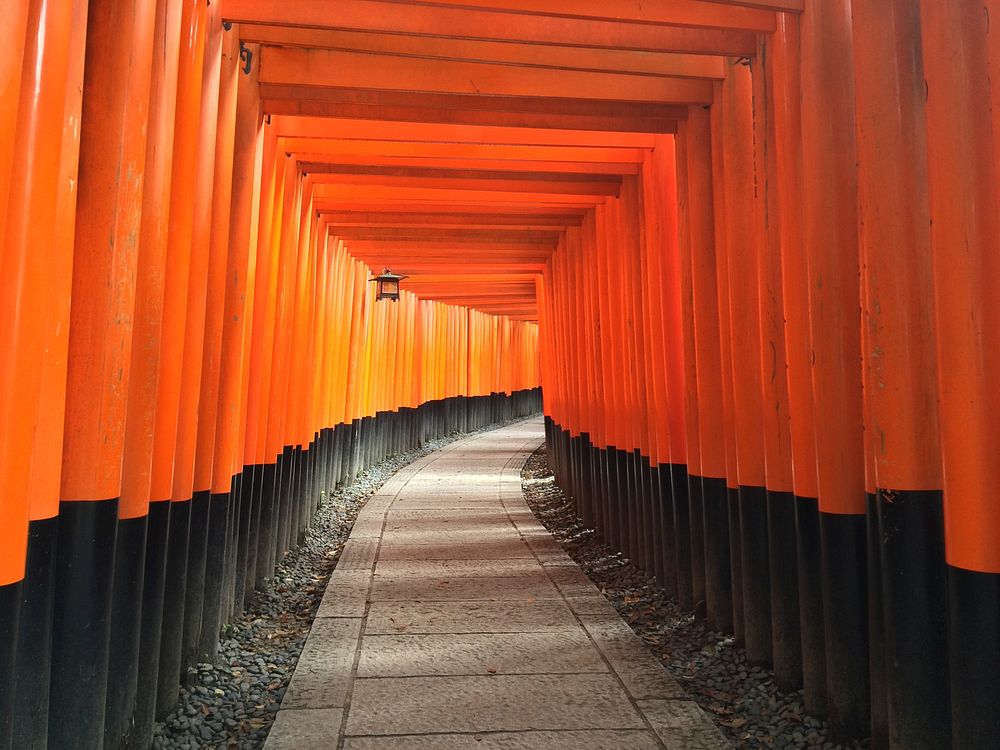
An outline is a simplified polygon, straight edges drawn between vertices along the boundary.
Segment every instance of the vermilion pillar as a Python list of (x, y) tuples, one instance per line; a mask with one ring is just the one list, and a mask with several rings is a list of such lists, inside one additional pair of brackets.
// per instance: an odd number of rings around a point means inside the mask
[[(782, 251), (800, 253), (800, 246), (783, 247), (776, 139), (774, 65), (771, 37), (761, 37), (753, 70), (755, 191), (754, 232), (758, 250), (758, 299), (760, 319), (760, 359), (768, 537), (772, 648), (772, 659), (776, 681), (785, 691), (797, 690), (802, 683), (802, 660), (795, 511), (793, 489), (790, 418), (786, 358), (785, 321), (782, 281)], [(788, 210), (798, 210), (794, 203)]]
[(813, 388), (815, 395), (816, 443), (822, 565), (821, 570), (826, 641), (827, 714), (832, 732), (839, 736), (865, 736), (869, 728), (868, 628), (866, 599), (865, 512), (860, 332), (860, 301), (855, 153), (854, 78), (843, 73), (853, 65), (849, 0), (831, 0), (811, 7), (801, 18), (801, 144), (803, 160), (803, 237), (807, 255)]
[(948, 585), (949, 656), (952, 711), (952, 747), (977, 749), (1000, 746), (1000, 651), (996, 646), (1000, 632), (1000, 525), (996, 489), (1000, 482), (1000, 433), (997, 429), (1000, 407), (997, 388), (1000, 358), (995, 336), (1000, 324), (1000, 270), (997, 111), (1000, 95), (995, 78), (1000, 72), (1000, 49), (994, 33), (1000, 9), (995, 2), (972, 4), (945, 0), (920, 3), (926, 103), (928, 166), (941, 449), (944, 486), (944, 521)]
[(780, 224), (782, 297), (785, 314), (784, 337), (789, 409), (793, 492), (796, 499), (795, 512), (799, 617), (801, 636), (803, 693), (807, 710), (814, 715), (824, 715), (826, 703), (826, 663), (821, 571), (816, 448), (813, 414), (812, 353), (809, 320), (808, 261), (803, 242), (800, 46), (799, 15), (779, 14), (771, 44), (773, 113), (775, 136), (775, 165), (779, 203), (778, 220)]
[[(99, 746), (104, 740), (105, 711), (109, 649), (137, 649), (138, 632), (128, 633), (129, 642), (111, 644), (113, 562), (115, 558), (129, 375), (152, 57), (152, 39), (155, 2), (138, 3), (123, 11), (116, 2), (89, 4), (81, 134), (78, 207), (75, 240), (67, 383), (66, 422), (64, 439), (49, 721), (49, 746)], [(126, 539), (121, 554), (134, 551)], [(140, 543), (136, 563), (141, 565), (142, 551)]]
[(692, 535), (702, 534), (706, 613), (709, 627), (722, 632), (732, 632), (732, 583), (731, 578), (728, 500), (726, 489), (726, 462), (722, 392), (720, 336), (716, 267), (717, 245), (714, 229), (712, 155), (709, 113), (705, 109), (692, 107), (685, 125), (685, 140), (687, 149), (688, 227), (691, 261), (696, 382), (688, 385), (697, 392), (699, 453), (701, 458), (700, 472), (689, 481), (691, 506), (700, 498), (700, 525), (692, 509)]
[[(686, 461), (686, 475), (700, 476), (701, 468), (697, 392), (697, 376), (695, 348), (692, 263), (690, 217), (690, 202), (693, 198), (689, 187), (687, 135), (685, 127), (680, 126), (675, 139), (676, 151), (679, 260), (677, 283), (681, 292), (680, 320), (683, 351), (680, 364), (683, 372)], [(698, 600), (694, 585), (694, 571), (696, 564), (692, 548), (692, 530), (689, 495), (690, 484), (685, 476), (679, 476), (674, 484), (674, 522), (677, 562), (677, 592), (679, 606), (690, 611)]]
[(174, 486), (175, 460), (179, 458), (178, 442), (184, 358), (189, 279), (191, 267), (193, 210), (192, 198), (196, 193), (197, 158), (204, 58), (206, 8), (201, 0), (182, 0), (180, 26), (181, 30), (173, 136), (167, 254), (167, 272), (164, 282), (164, 296), (151, 491), (151, 502), (171, 501), (159, 667), (157, 677), (156, 714), (164, 717), (175, 703), (180, 672), (180, 658), (187, 565), (189, 504), (175, 498)]
[[(8, 627), (20, 618), (16, 644), (16, 671), (7, 666), (7, 678), (0, 687), (0, 748), (12, 737), (12, 748), (45, 746), (47, 740), (55, 568), (66, 387), (66, 377), (79, 150), (79, 128), (83, 74), (87, 3), (75, 0), (70, 21), (69, 51), (61, 112), (61, 143), (54, 143), (55, 127), (37, 145), (58, 149), (59, 167), (50, 186), (54, 193), (35, 195), (55, 209), (51, 231), (43, 231), (42, 225), (32, 226), (31, 241), (39, 243), (32, 248), (19, 247), (15, 252), (41, 253), (42, 268), (36, 265), (34, 273), (44, 284), (45, 296), (34, 301), (45, 306), (29, 311), (41, 326), (32, 344), (41, 346), (42, 357), (35, 372), (28, 374), (39, 386), (32, 438), (24, 438), (30, 450), (30, 466), (20, 467), (27, 478), (27, 495), (7, 495), (6, 502), (27, 503), (28, 524), (20, 529), (16, 524), (7, 533), (27, 530), (27, 547), (19, 602), (0, 601), (0, 632), (9, 633)], [(11, 54), (17, 54), (18, 70), (25, 40), (24, 18), (20, 20), (21, 39), (12, 44)], [(31, 158), (40, 169), (49, 169), (55, 153)], [(8, 554), (24, 554), (18, 543), (10, 545)], [(6, 654), (7, 637), (0, 635), (0, 653)], [(28, 44), (30, 54), (37, 55), (39, 48), (33, 41)], [(15, 128), (18, 118), (11, 117), (3, 127)], [(55, 116), (57, 91), (53, 90), (51, 105)], [(0, 526), (9, 520), (0, 508)], [(16, 85), (9, 101), (17, 102)], [(2, 196), (1, 214), (6, 207), (6, 195)], [(15, 189), (22, 190), (20, 179), (14, 181)], [(17, 398), (16, 388), (7, 393)]]
[(920, 54), (920, 7), (915, 3), (853, 1), (861, 254), (865, 265), (864, 358), (876, 487), (879, 550), (876, 560), (880, 575), (888, 738), (890, 748), (946, 748), (950, 740), (946, 608), (946, 578), (937, 404), (925, 119), (924, 115), (925, 77)]
[(755, 232), (755, 170), (753, 146), (753, 110), (751, 73), (749, 66), (739, 61), (730, 61), (720, 103), (723, 108), (721, 155), (724, 160), (726, 240), (733, 389), (733, 407), (737, 469), (739, 485), (741, 574), (744, 634), (748, 660), (760, 663), (770, 662), (772, 651), (765, 462), (763, 439), (763, 395), (761, 379), (760, 318), (757, 263), (758, 241)]
[[(727, 509), (729, 517), (730, 566), (733, 630), (737, 643), (743, 644), (745, 640), (741, 567), (742, 557), (740, 542), (741, 534), (739, 512), (739, 486), (736, 449), (736, 432), (734, 408), (734, 387), (732, 371), (732, 342), (730, 314), (726, 203), (725, 159), (722, 147), (725, 110), (719, 104), (710, 108), (710, 121), (713, 152), (712, 171), (714, 218), (714, 232), (716, 240), (716, 287), (718, 299), (720, 351), (720, 369), (722, 393), (723, 439), (725, 453)], [(722, 101), (722, 81), (713, 84), (713, 95), (717, 103)]]
[(157, 415), (161, 407), (159, 382), (161, 351), (164, 334), (165, 280), (172, 271), (167, 265), (167, 246), (180, 31), (181, 3), (177, 0), (158, 0), (153, 37), (153, 60), (139, 244), (140, 248), (136, 282), (137, 288), (129, 396), (130, 403), (125, 426), (122, 495), (119, 508), (120, 519), (145, 518), (145, 557), (143, 567), (138, 661), (135, 666), (136, 682), (135, 703), (131, 708), (129, 740), (139, 746), (149, 741), (152, 731), (162, 621), (170, 503), (169, 497), (152, 495)]

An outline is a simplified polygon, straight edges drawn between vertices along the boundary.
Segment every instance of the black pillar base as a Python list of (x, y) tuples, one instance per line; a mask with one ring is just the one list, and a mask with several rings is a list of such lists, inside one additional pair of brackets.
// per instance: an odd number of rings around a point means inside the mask
[(870, 728), (870, 701), (866, 575), (866, 518), (860, 514), (836, 514), (819, 512), (822, 558), (823, 610), (831, 616), (825, 618), (826, 645), (827, 721), (833, 739), (843, 740), (867, 736)]
[(725, 479), (704, 477), (701, 480), (704, 515), (704, 546), (706, 581), (706, 602), (707, 624), (713, 630), (724, 633), (733, 633), (733, 611), (728, 504)]
[(65, 501), (60, 503), (54, 608), (48, 737), (48, 748), (100, 747), (103, 742), (110, 632), (112, 588), (118, 504), (117, 499), (98, 501)]
[(739, 489), (741, 541), (741, 570), (742, 574), (745, 645), (748, 662), (752, 664), (770, 665), (772, 657), (772, 641), (766, 491), (763, 487), (741, 485)]
[(952, 712), (952, 747), (956, 750), (994, 750), (1000, 745), (1000, 650), (1000, 573), (977, 572), (948, 566), (950, 645), (950, 681)]
[(795, 503), (800, 615), (800, 628), (802, 644), (804, 704), (807, 712), (818, 717), (826, 716), (827, 698), (826, 665), (826, 649), (821, 542), (818, 502), (815, 498), (806, 498), (795, 496)]
[(798, 587), (798, 569), (795, 533), (795, 499), (792, 493), (769, 491), (767, 493), (767, 519), (770, 559), (769, 566), (771, 609), (773, 667), (776, 684), (783, 690), (789, 692), (799, 689), (802, 683), (802, 653)]
[(14, 680), (21, 600), (22, 581), (0, 586), (0, 750), (11, 750), (15, 684)]
[(187, 581), (187, 571), (190, 525), (191, 500), (172, 502), (167, 557), (167, 569), (164, 590), (164, 598), (160, 661), (157, 679), (156, 718), (161, 720), (172, 711), (177, 701), (182, 669), (182, 644)]
[[(947, 583), (944, 543), (943, 496), (940, 491), (897, 491), (881, 489), (877, 492), (881, 549), (882, 588), (888, 720), (890, 746), (912, 750), (934, 750), (948, 747), (950, 740), (950, 706), (948, 684)], [(1000, 713), (1000, 702), (994, 708)]]
[[(5, 687), (0, 687), (0, 693), (12, 687), (14, 691), (13, 711), (12, 748), (31, 750), (47, 747), (47, 740), (55, 577), (55, 569), (59, 522), (57, 517), (32, 521), (29, 526), (26, 571), (27, 575), (22, 585), (20, 603), (20, 619), (22, 626), (18, 628), (16, 672), (5, 672), (13, 677), (4, 681)], [(0, 593), (0, 623), (9, 615), (3, 610), (7, 605)], [(1, 708), (0, 716), (11, 716)], [(17, 609), (16, 604), (11, 611), (16, 617)], [(0, 624), (0, 632), (4, 631), (4, 625)]]
[(111, 627), (107, 698), (105, 712), (104, 747), (111, 750), (121, 747), (130, 731), (138, 687), (138, 675), (142, 602), (146, 554), (147, 516), (119, 520), (115, 553)]
[(138, 679), (131, 734), (126, 736), (125, 746), (131, 748), (146, 748), (150, 742), (155, 718), (155, 707), (162, 638), (162, 627), (169, 541), (169, 532), (172, 504), (168, 501), (150, 503), (147, 518), (145, 561), (141, 608), (138, 662), (137, 673), (142, 677)]

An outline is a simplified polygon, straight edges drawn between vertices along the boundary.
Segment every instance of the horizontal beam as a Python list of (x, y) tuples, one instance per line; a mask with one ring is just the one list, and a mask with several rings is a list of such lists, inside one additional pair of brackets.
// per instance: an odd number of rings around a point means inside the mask
[(311, 174), (314, 184), (330, 184), (344, 186), (378, 186), (394, 190), (398, 188), (436, 188), (454, 190), (547, 193), (565, 195), (618, 196), (621, 184), (611, 182), (579, 181), (484, 179), (450, 177), (338, 174), (333, 173)]
[[(507, 160), (521, 161), (623, 163), (641, 164), (644, 160), (645, 149), (623, 148), (513, 145), (495, 144), (457, 144), (426, 142), (401, 142), (306, 138), (280, 138), (278, 144), (279, 150), (298, 155), (309, 155), (298, 157), (301, 162), (313, 160), (313, 156), (318, 154), (335, 155), (426, 157), (488, 161)], [(545, 171), (560, 171), (549, 169)]]
[(340, 117), (357, 117), (402, 121), (523, 127), (634, 132), (675, 132), (677, 121), (687, 118), (687, 105), (640, 102), (615, 102), (557, 97), (542, 98), (522, 97), (498, 97), (361, 89), (357, 88), (337, 89), (287, 85), (261, 84), (262, 105), (266, 113)]
[[(519, 15), (553, 16), (567, 18), (582, 18), (607, 21), (636, 22), (658, 25), (770, 32), (775, 28), (774, 13), (750, 8), (723, 8), (713, 2), (700, 0), (672, 0), (668, 2), (652, 3), (641, 0), (573, 0), (569, 2), (565, 0), (427, 0), (427, 5), (457, 8), (497, 10)], [(411, 0), (383, 0), (390, 3), (409, 4)]]
[(345, 227), (425, 228), (434, 229), (472, 226), (483, 229), (497, 229), (540, 230), (548, 228), (558, 230), (566, 226), (579, 224), (579, 217), (540, 214), (507, 215), (482, 213), (476, 214), (456, 214), (387, 212), (337, 211), (324, 214), (328, 225), (335, 229)]
[(369, 154), (320, 154), (295, 152), (302, 170), (311, 173), (326, 172), (325, 165), (383, 166), (410, 169), (427, 168), (457, 170), (468, 170), (501, 172), (560, 173), (568, 175), (604, 175), (609, 176), (638, 175), (640, 166), (639, 162), (628, 163), (616, 162), (579, 162), (532, 160), (491, 160), (426, 156), (389, 156)]
[(653, 148), (657, 140), (652, 135), (609, 131), (535, 130), (520, 128), (418, 123), (405, 124), (371, 120), (335, 118), (276, 116), (271, 120), (271, 126), (276, 135), (285, 137), (377, 141), (407, 141), (512, 145)]
[(346, 239), (403, 242), (453, 241), (463, 242), (522, 243), (530, 242), (554, 244), (561, 235), (561, 231), (482, 230), (474, 226), (444, 229), (431, 229), (422, 227), (405, 229), (381, 227), (345, 227), (328, 223), (329, 230), (338, 237)]
[(350, 164), (338, 164), (332, 162), (313, 165), (314, 169), (308, 170), (305, 164), (300, 164), (304, 172), (311, 174), (348, 175), (377, 175), (395, 177), (444, 177), (458, 179), (472, 179), (502, 181), (506, 180), (517, 181), (530, 180), (563, 183), (592, 183), (608, 185), (618, 185), (621, 181), (619, 175), (551, 172), (533, 172), (529, 173), (514, 171), (466, 169), (444, 169), (432, 167), (415, 167), (384, 165)]
[(326, 29), (244, 24), (239, 27), (240, 38), (246, 42), (265, 45), (390, 54), (413, 57), (501, 63), (543, 69), (583, 70), (608, 73), (627, 73), (658, 76), (723, 79), (725, 71), (724, 60), (721, 56), (664, 52), (654, 52), (569, 46), (552, 46), (451, 38), (428, 37)]
[(481, 203), (495, 201), (506, 203), (544, 204), (593, 206), (604, 202), (604, 196), (597, 196), (534, 192), (511, 192), (484, 190), (455, 190), (432, 188), (392, 187), (357, 185), (320, 184), (314, 186), (313, 193), (317, 200), (345, 200), (356, 199), (360, 201), (385, 199), (389, 200), (424, 201), (453, 201)]
[(804, 11), (805, 4), (805, 0), (711, 0), (711, 2), (721, 5), (753, 8), (777, 11), (785, 11), (789, 12), (800, 13)]
[[(531, 273), (540, 273), (545, 269), (546, 263), (527, 263), (521, 264), (464, 262), (460, 267), (463, 274), (472, 275), (493, 275), (499, 273), (510, 273), (514, 272)], [(424, 273), (446, 273), (450, 270), (456, 270), (456, 265), (452, 262), (425, 262), (411, 261), (393, 268), (393, 272), (409, 275)], [(364, 257), (352, 256), (359, 260), (364, 261)], [(375, 263), (369, 265), (379, 265)]]
[(222, 0), (221, 13), (223, 20), (243, 24), (258, 24), (367, 31), (424, 36), (635, 50), (740, 56), (753, 56), (757, 50), (755, 32), (670, 27), (648, 24), (540, 16), (519, 16), (515, 22), (507, 12), (437, 7), (426, 5), (404, 5), (373, 0), (338, 0), (334, 10), (326, 0)]
[(564, 97), (586, 100), (665, 102), (681, 104), (710, 104), (713, 99), (713, 83), (708, 80), (566, 70), (540, 71), (501, 64), (409, 58), (396, 56), (326, 50), (266, 47), (261, 50), (260, 83), (335, 88), (355, 88), (485, 96)]
[[(263, 113), (273, 115), (296, 115), (316, 117), (350, 117), (397, 122), (465, 124), (474, 125), (498, 125), (520, 128), (545, 129), (562, 129), (648, 133), (677, 133), (677, 118), (618, 117), (607, 115), (589, 115), (495, 111), (448, 107), (424, 107), (408, 105), (381, 105), (329, 102), (322, 95), (332, 90), (297, 87), (297, 94), (286, 93), (289, 87), (277, 87), (283, 91), (280, 98), (264, 98), (261, 103)], [(268, 87), (269, 94), (274, 88)]]
[(528, 204), (495, 202), (484, 204), (461, 202), (436, 203), (427, 201), (403, 201), (395, 200), (363, 201), (352, 201), (348, 199), (316, 201), (315, 206), (317, 213), (335, 213), (347, 211), (370, 212), (399, 212), (406, 213), (423, 212), (455, 215), (488, 213), (493, 215), (502, 214), (518, 217), (540, 213), (548, 215), (561, 215), (577, 221), (589, 211), (588, 207), (580, 206), (552, 206), (539, 207)]

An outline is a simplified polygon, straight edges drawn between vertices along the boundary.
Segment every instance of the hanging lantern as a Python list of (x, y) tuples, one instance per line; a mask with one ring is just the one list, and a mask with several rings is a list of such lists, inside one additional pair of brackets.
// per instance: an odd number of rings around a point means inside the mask
[(379, 301), (385, 299), (395, 301), (399, 299), (400, 288), (399, 282), (409, 277), (392, 273), (389, 268), (384, 268), (381, 274), (374, 277), (371, 281), (377, 284), (376, 291), (376, 300)]

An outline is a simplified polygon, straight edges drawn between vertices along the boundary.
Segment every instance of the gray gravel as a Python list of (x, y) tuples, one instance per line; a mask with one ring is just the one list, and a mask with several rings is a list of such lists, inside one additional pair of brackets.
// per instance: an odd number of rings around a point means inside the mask
[(263, 747), (330, 577), (361, 507), (398, 470), (418, 458), (472, 433), (454, 434), (425, 444), (422, 448), (389, 458), (358, 477), (351, 486), (337, 491), (323, 501), (307, 532), (304, 543), (286, 555), (266, 589), (257, 591), (239, 620), (225, 627), (220, 642), (216, 664), (199, 664), (188, 670), (186, 684), (181, 687), (178, 708), (155, 727), (151, 747), (157, 750), (193, 750), (197, 749), (256, 750)]
[(584, 526), (557, 485), (548, 467), (545, 446), (532, 455), (522, 473), (522, 484), (528, 504), (542, 523), (578, 564), (691, 697), (705, 710), (737, 748), (801, 748), (811, 750), (855, 750), (868, 747), (868, 741), (842, 745), (829, 741), (824, 721), (805, 714), (802, 692), (786, 693), (777, 688), (769, 670), (747, 665), (745, 653), (731, 637), (708, 630), (704, 623), (679, 607), (653, 579), (599, 541), (592, 530)]

